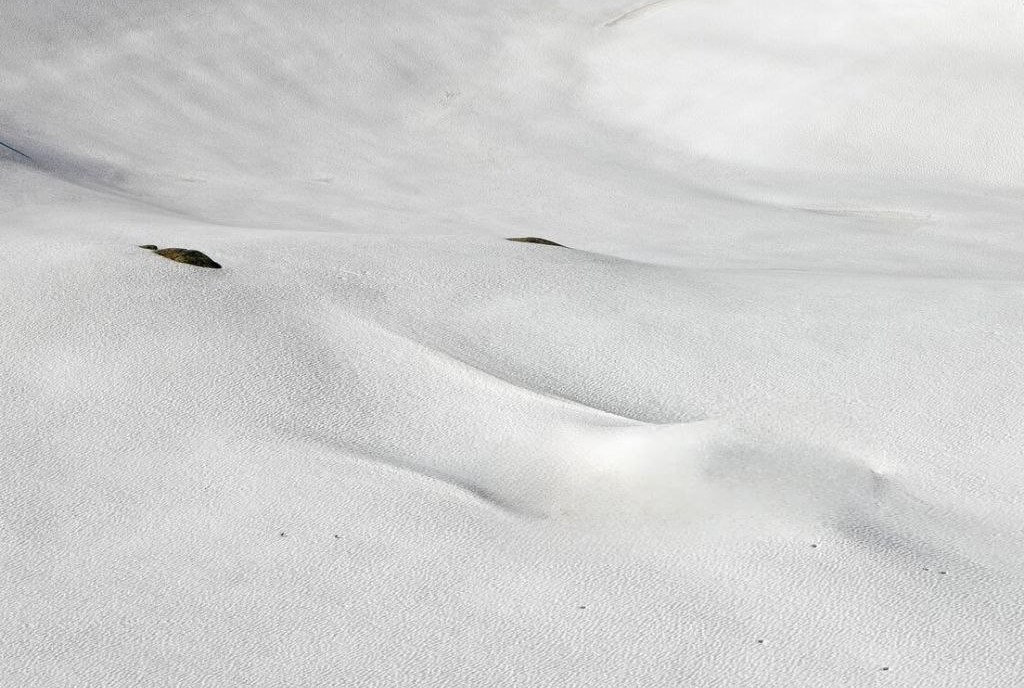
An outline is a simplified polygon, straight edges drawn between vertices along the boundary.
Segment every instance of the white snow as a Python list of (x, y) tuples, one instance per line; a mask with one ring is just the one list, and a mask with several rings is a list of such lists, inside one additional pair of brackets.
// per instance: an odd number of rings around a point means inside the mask
[[(5, 4), (0, 20), (0, 501), (0, 686), (898, 686), (1015, 687), (1024, 683), (1024, 166), (1024, 7), (1008, 0), (582, 2), (239, 0), (220, 2), (63, 1)], [(137, 248), (139, 243), (200, 249), (225, 266), (218, 271), (181, 265)], [(544, 236), (570, 249), (503, 241), (512, 236)]]

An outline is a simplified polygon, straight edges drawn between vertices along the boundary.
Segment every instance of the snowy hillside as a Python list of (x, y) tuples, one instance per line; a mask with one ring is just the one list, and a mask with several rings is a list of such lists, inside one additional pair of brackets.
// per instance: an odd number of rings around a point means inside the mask
[[(1024, 187), (1024, 5), (1008, 0), (914, 2), (775, 0), (419, 2), (412, 1), (8, 2), (0, 16), (0, 440), (0, 686), (883, 686), (1018, 687), (1024, 677)], [(198, 249), (223, 266), (219, 271), (177, 263), (138, 246)], [(565, 247), (504, 240), (540, 236)]]

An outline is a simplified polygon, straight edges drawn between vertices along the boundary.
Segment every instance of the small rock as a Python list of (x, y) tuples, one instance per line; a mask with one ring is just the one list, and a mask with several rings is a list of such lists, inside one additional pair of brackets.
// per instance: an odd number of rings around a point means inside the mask
[(559, 247), (565, 247), (564, 245), (545, 239), (537, 237), (515, 237), (513, 238), (507, 238), (508, 241), (538, 244)]
[(199, 251), (189, 249), (177, 248), (171, 248), (157, 249), (154, 246), (152, 249), (156, 254), (174, 261), (200, 267), (218, 269), (222, 267), (205, 254)]

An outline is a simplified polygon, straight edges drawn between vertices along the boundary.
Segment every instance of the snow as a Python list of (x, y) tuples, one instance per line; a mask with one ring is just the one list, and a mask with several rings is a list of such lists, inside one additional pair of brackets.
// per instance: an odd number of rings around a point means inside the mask
[[(0, 64), (0, 313), (0, 635), (0, 686), (246, 686), (1019, 686), (1024, 679), (1024, 471), (1024, 348), (1024, 137), (1020, 134), (1022, 6), (1002, 0), (932, 3), (741, 1), (438, 3), (245, 0), (210, 4), (95, 0), (5, 6)], [(212, 271), (171, 262), (136, 245), (199, 249), (225, 267)], [(504, 241), (511, 236), (542, 236), (570, 249)]]

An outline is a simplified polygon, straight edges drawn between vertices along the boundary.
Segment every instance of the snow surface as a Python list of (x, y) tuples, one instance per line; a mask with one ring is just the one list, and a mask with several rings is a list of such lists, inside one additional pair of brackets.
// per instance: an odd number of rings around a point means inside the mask
[[(0, 686), (1018, 686), (1024, 684), (1024, 128), (1024, 6), (1012, 0), (767, 0), (416, 2), (410, 0), (57, 1), (4, 3), (0, 15), (0, 314)], [(217, 272), (174, 263), (135, 247), (150, 244), (200, 249), (225, 266)], [(570, 250), (501, 240), (531, 234), (571, 246)]]

